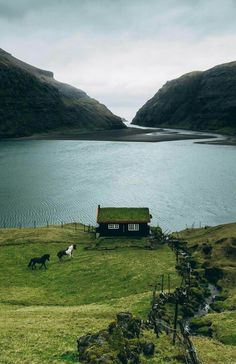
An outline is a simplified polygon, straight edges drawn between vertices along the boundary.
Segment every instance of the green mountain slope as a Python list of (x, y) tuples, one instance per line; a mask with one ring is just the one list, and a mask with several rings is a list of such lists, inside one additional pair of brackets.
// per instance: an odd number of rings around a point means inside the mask
[[(53, 226), (39, 228), (17, 229), (0, 229), (0, 276), (5, 278), (0, 280), (0, 343), (1, 349), (0, 364), (25, 364), (29, 363), (40, 364), (63, 364), (78, 363), (76, 344), (76, 339), (89, 331), (93, 333), (98, 330), (105, 329), (116, 316), (117, 312), (127, 310), (139, 317), (145, 318), (149, 310), (152, 296), (152, 284), (160, 274), (171, 274), (171, 290), (180, 284), (180, 279), (175, 269), (175, 257), (172, 251), (165, 245), (160, 246), (158, 250), (148, 250), (142, 248), (148, 243), (148, 239), (95, 239), (94, 233), (85, 232), (82, 225), (69, 224), (63, 226)], [(143, 363), (152, 364), (159, 363), (182, 364), (175, 358), (179, 353), (179, 347), (172, 348), (171, 339), (164, 335), (158, 339), (158, 350), (155, 358), (146, 359)], [(27, 268), (28, 261), (34, 256), (40, 256), (46, 253), (51, 254), (47, 270), (41, 269), (31, 270)], [(72, 260), (65, 256), (60, 263), (57, 257), (57, 252), (74, 243), (78, 246), (74, 252)], [(96, 249), (95, 244), (116, 249), (107, 251)], [(151, 336), (148, 340), (157, 340)], [(94, 249), (85, 249), (86, 246)]]
[(8, 53), (0, 49), (0, 138), (25, 136), (53, 130), (68, 129), (78, 129), (82, 131), (108, 129), (124, 128), (121, 118), (117, 117), (104, 106), (94, 99), (90, 98), (86, 93), (72, 86), (56, 81), (53, 77), (53, 73), (39, 69), (23, 62), (15, 58)]
[(137, 113), (132, 122), (134, 124), (151, 127), (159, 127), (180, 128), (203, 131), (208, 131), (220, 132), (228, 134), (236, 134), (236, 62), (231, 62), (220, 65), (203, 72), (198, 71), (189, 73), (166, 83)]

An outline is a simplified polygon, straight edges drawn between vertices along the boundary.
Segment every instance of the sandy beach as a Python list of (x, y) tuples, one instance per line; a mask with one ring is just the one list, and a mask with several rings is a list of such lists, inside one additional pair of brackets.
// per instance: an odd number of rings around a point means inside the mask
[(206, 144), (217, 145), (236, 146), (236, 137), (231, 137), (223, 136), (212, 140), (206, 141), (198, 141), (195, 143), (202, 144)]
[(215, 138), (215, 136), (209, 136), (209, 135), (191, 132), (186, 132), (186, 134), (182, 131), (159, 129), (144, 129), (132, 127), (129, 127), (125, 129), (110, 130), (82, 133), (69, 131), (68, 133), (53, 132), (46, 134), (38, 134), (27, 137), (17, 138), (17, 140), (80, 140), (103, 141), (109, 141), (132, 142), (157, 142), (172, 141), (194, 139), (206, 139)]

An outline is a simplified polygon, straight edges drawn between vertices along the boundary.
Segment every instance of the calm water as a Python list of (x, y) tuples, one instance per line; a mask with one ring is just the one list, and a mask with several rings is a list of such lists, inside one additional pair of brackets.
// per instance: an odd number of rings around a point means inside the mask
[(45, 225), (47, 220), (51, 223), (56, 223), (78, 221), (89, 224), (94, 224), (97, 204), (104, 206), (149, 206), (153, 216), (153, 225), (158, 223), (165, 229), (180, 229), (193, 224), (197, 226), (206, 224), (210, 225), (222, 223), (236, 221), (236, 147), (204, 145), (195, 144), (191, 141), (185, 141), (154, 143), (100, 142), (75, 141), (11, 141), (0, 143), (0, 226), (32, 226), (36, 220), (37, 225)]

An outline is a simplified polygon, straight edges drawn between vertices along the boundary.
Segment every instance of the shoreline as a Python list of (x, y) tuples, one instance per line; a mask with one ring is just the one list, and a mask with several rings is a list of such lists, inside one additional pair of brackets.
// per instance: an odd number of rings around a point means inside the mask
[(179, 132), (175, 130), (172, 131), (164, 129), (142, 129), (131, 127), (124, 129), (108, 130), (104, 131), (88, 132), (81, 134), (77, 132), (73, 134), (64, 132), (62, 133), (56, 132), (48, 134), (36, 134), (28, 137), (24, 137), (4, 139), (3, 140), (19, 141), (36, 140), (76, 140), (99, 141), (106, 141), (129, 142), (154, 142), (177, 141), (181, 140), (202, 139), (208, 139), (217, 138), (217, 136), (194, 132), (195, 131), (186, 131), (186, 134), (182, 131)]
[(196, 144), (200, 144), (217, 145), (232, 146), (236, 146), (236, 137), (224, 136), (222, 135), (219, 139), (208, 141), (199, 141), (195, 142)]

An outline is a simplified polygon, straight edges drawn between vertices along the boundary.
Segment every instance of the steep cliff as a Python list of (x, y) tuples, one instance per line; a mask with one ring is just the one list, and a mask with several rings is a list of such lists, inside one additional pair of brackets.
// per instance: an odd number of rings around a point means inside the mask
[(58, 130), (70, 130), (74, 129), (81, 131), (115, 129), (126, 128), (121, 119), (113, 114), (103, 105), (94, 99), (90, 98), (85, 92), (66, 84), (56, 81), (53, 77), (53, 73), (39, 69), (23, 62), (15, 58), (8, 53), (0, 49), (0, 138), (15, 137), (31, 135), (35, 133), (42, 133)]
[(196, 130), (220, 132), (228, 134), (236, 134), (236, 62), (229, 62), (231, 63), (222, 64), (203, 72), (198, 71), (189, 73), (166, 83), (137, 113), (132, 122), (134, 124), (151, 127), (159, 127), (180, 128)]

